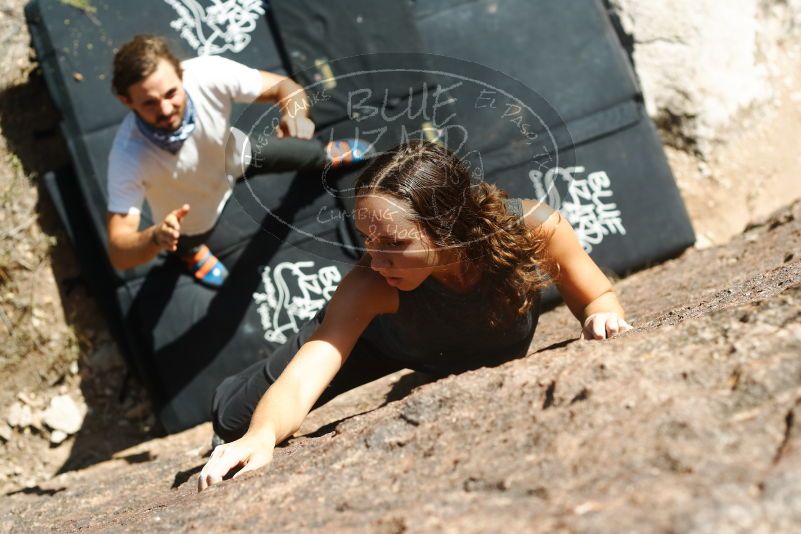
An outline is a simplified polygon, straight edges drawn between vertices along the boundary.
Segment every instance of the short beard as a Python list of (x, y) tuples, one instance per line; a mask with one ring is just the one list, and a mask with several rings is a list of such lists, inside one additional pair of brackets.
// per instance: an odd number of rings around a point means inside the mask
[(165, 128), (159, 125), (159, 123), (151, 123), (145, 119), (140, 115), (134, 111), (139, 118), (144, 122), (152, 127), (163, 131), (169, 133), (173, 132), (180, 128), (183, 121), (183, 118), (186, 112), (186, 101), (182, 108), (178, 113), (181, 118), (181, 120), (175, 128)]

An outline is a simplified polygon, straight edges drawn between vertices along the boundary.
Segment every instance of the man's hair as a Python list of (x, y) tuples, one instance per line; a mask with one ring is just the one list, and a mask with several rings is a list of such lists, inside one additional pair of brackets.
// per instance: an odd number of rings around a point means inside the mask
[(127, 96), (130, 86), (141, 81), (155, 71), (161, 59), (167, 60), (174, 68), (179, 78), (182, 78), (182, 70), (179, 59), (172, 53), (165, 39), (161, 37), (150, 35), (136, 35), (132, 40), (122, 45), (114, 56), (112, 86), (114, 93), (121, 96)]

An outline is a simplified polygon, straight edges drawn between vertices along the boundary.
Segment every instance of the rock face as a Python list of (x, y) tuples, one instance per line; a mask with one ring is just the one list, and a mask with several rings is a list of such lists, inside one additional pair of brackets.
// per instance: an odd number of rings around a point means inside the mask
[(731, 128), (739, 112), (772, 97), (772, 87), (768, 77), (783, 75), (774, 59), (777, 50), (791, 34), (796, 34), (801, 26), (801, 0), (676, 0), (669, 2), (655, 2), (651, 0), (609, 0), (610, 9), (619, 17), (623, 31), (629, 36), (636, 70), (642, 84), (648, 111), (672, 137), (673, 143), (689, 145), (704, 153), (708, 151), (712, 142), (726, 137), (725, 131)]
[(33, 421), (32, 411), (29, 405), (18, 402), (14, 402), (11, 406), (8, 411), (7, 421), (9, 426), (23, 429), (31, 425)]
[(82, 411), (69, 395), (60, 395), (53, 398), (43, 416), (43, 421), (47, 426), (55, 431), (59, 431), (67, 435), (73, 434), (80, 430), (84, 415)]
[(86, 529), (111, 531), (242, 530), (274, 531), (317, 530), (395, 532), (409, 531), (618, 532), (792, 532), (801, 525), (801, 332), (801, 203), (796, 203), (722, 247), (687, 251), (682, 257), (619, 281), (617, 288), (635, 330), (602, 343), (577, 341), (578, 325), (563, 306), (543, 316), (530, 354), (525, 358), (431, 382), (415, 374), (395, 375), (346, 394), (312, 414), (299, 435), (277, 451), (271, 467), (196, 493), (196, 475), (205, 462), (211, 432), (208, 425), (141, 445), (117, 455), (115, 459), (13, 494), (0, 502), (0, 530)]

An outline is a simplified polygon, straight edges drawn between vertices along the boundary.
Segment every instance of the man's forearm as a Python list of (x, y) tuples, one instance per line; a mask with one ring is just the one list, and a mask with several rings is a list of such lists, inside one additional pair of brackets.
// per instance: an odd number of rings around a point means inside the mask
[(145, 263), (156, 257), (161, 250), (161, 248), (156, 242), (154, 238), (156, 226), (151, 226), (145, 230), (123, 235), (114, 236), (114, 238), (109, 237), (109, 255), (113, 266), (120, 270), (128, 269)]
[(278, 84), (278, 101), (280, 104), (282, 115), (287, 115), (293, 118), (304, 117), (308, 117), (309, 111), (309, 102), (306, 94), (302, 87), (288, 77)]

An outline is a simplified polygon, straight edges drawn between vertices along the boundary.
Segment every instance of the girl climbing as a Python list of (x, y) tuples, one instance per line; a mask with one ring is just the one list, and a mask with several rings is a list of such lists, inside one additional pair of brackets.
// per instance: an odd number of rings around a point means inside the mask
[(501, 190), (486, 182), (475, 183), (461, 159), (434, 143), (412, 142), (376, 157), (357, 180), (354, 224), (364, 239), (365, 255), (343, 279), (327, 306), (268, 358), (223, 381), (217, 389), (212, 406), (215, 433), (228, 443), (217, 446), (200, 474), (197, 487), (202, 490), (236, 469), (235, 477), (270, 463), (275, 446), (295, 433), (310, 410), (342, 392), (404, 367), (440, 375), (498, 363), (526, 354), (538, 322), (541, 288), (554, 281), (568, 307), (582, 325), (581, 338), (602, 340), (631, 328), (609, 281), (582, 248), (568, 221), (541, 202), (507, 198)]

